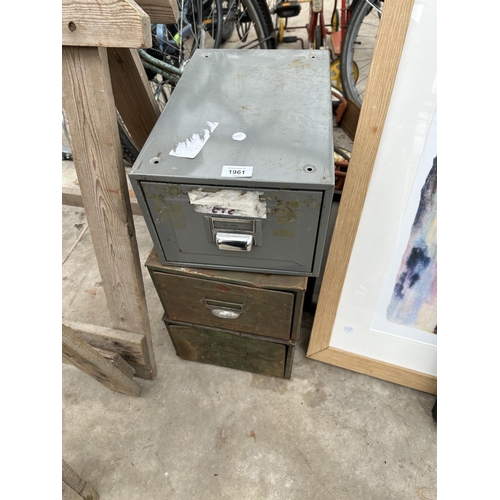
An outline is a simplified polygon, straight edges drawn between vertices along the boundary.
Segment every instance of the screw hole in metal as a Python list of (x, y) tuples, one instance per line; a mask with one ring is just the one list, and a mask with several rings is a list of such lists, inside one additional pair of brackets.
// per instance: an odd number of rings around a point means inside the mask
[(304, 167), (304, 171), (308, 173), (314, 172), (317, 169), (312, 165), (307, 165)]
[(151, 163), (155, 165), (159, 164), (161, 162), (161, 158), (159, 157), (154, 157), (150, 160), (150, 164)]

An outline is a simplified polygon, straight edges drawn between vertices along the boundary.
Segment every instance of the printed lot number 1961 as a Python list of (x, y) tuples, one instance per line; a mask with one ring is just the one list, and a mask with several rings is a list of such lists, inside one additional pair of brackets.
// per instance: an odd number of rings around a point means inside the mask
[(222, 167), (221, 177), (244, 177), (248, 178), (253, 176), (253, 166), (228, 166), (226, 165)]

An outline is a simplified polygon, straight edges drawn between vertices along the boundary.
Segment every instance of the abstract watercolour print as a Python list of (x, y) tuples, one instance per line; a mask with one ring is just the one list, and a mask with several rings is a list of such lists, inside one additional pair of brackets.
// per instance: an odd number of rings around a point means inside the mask
[(419, 206), (412, 227), (407, 247), (403, 256), (389, 306), (387, 308), (386, 316), (388, 320), (394, 323), (410, 326), (433, 333), (437, 333), (437, 156), (433, 158), (433, 163), (421, 192)]

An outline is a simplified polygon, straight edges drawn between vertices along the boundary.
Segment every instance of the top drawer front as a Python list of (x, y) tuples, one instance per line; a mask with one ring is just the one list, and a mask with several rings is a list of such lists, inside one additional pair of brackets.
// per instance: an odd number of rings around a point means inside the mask
[(186, 277), (154, 271), (153, 276), (159, 296), (168, 318), (173, 320), (221, 328), (283, 339), (290, 339), (294, 301), (294, 293), (260, 289), (214, 281)]
[[(176, 185), (154, 182), (140, 182), (158, 240), (167, 262), (189, 266), (211, 266), (215, 267), (264, 270), (271, 273), (282, 271), (309, 275), (313, 268), (317, 236), (323, 198), (323, 193), (319, 191), (307, 191), (236, 189), (189, 185)], [(227, 245), (217, 245), (217, 235), (235, 234), (251, 236), (252, 243), (249, 251), (232, 251), (227, 249)]]

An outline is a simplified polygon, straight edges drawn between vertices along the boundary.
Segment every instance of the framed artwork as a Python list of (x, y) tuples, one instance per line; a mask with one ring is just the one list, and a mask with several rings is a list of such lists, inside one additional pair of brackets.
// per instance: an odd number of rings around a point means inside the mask
[(436, 0), (386, 0), (381, 21), (370, 74), (323, 278), (307, 355), (311, 358), (427, 392), (435, 394), (437, 385), (437, 109)]

